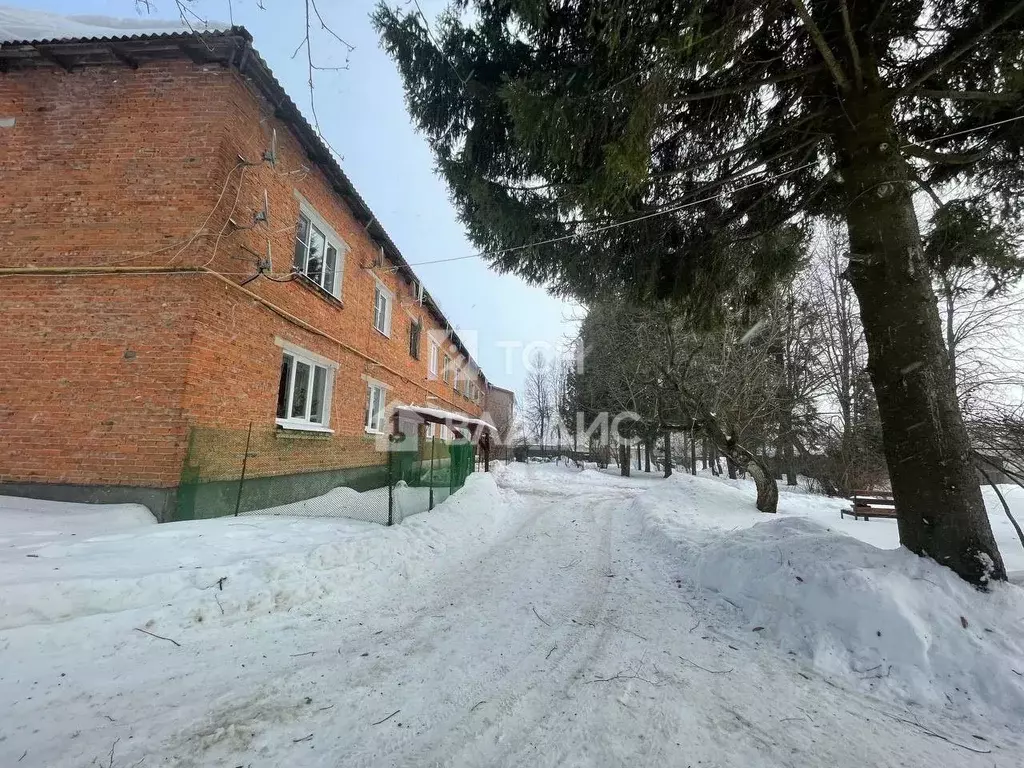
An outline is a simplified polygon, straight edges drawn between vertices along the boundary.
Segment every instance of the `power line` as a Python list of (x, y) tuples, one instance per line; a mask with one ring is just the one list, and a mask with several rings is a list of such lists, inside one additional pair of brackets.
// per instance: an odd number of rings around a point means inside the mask
[[(409, 263), (408, 266), (418, 266), (452, 262), (474, 258), (480, 258), (497, 256), (543, 245), (551, 244), (598, 233), (699, 205), (758, 185), (766, 183), (815, 165), (818, 161), (813, 161), (791, 169), (750, 183), (735, 189), (686, 203), (672, 206), (640, 216), (590, 229), (509, 248), (475, 253), (457, 257)], [(1024, 118), (1023, 114), (988, 124), (920, 141), (918, 144), (926, 144), (998, 126)], [(397, 271), (397, 266), (391, 271)]]
[(973, 128), (961, 130), (918, 142), (918, 144), (926, 144), (978, 131), (1016, 121), (1024, 118), (1024, 114), (1009, 118)]

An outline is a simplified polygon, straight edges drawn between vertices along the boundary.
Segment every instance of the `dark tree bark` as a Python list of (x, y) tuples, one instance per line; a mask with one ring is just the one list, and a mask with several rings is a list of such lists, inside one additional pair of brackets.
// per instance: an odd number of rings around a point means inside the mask
[(619, 459), (620, 475), (627, 477), (631, 475), (631, 452), (628, 445), (624, 443), (619, 443)]
[(704, 433), (712, 440), (716, 448), (722, 451), (727, 458), (746, 468), (753, 478), (757, 491), (756, 508), (761, 512), (773, 513), (777, 512), (778, 496), (778, 487), (770, 471), (764, 462), (748, 449), (738, 443), (735, 437), (726, 433), (714, 415), (706, 408), (686, 397), (684, 392), (682, 396), (684, 405), (694, 407), (699, 414)]
[(868, 369), (877, 397), (886, 456), (897, 510), (901, 543), (913, 552), (930, 557), (977, 585), (1007, 576), (992, 533), (972, 460), (968, 435), (958, 406), (928, 268), (923, 253), (916, 215), (913, 207), (910, 174), (880, 88), (846, 98), (842, 115), (836, 117), (837, 148), (848, 206), (846, 215), (851, 249), (848, 275), (860, 304), (869, 357)]
[(696, 476), (697, 472), (696, 447), (695, 436), (691, 429), (690, 450), (690, 467), (692, 475)]
[(707, 470), (708, 466), (708, 454), (709, 450), (708, 441), (706, 438), (702, 441), (701, 452), (702, 470)]
[(665, 429), (664, 436), (664, 477), (667, 478), (671, 476), (673, 471), (671, 445), (671, 432)]
[(647, 474), (651, 472), (651, 459), (654, 449), (654, 436), (647, 436), (644, 450), (645, 458), (645, 465), (644, 470)]
[(726, 460), (729, 479), (737, 480), (737, 465), (733, 460), (726, 456)]

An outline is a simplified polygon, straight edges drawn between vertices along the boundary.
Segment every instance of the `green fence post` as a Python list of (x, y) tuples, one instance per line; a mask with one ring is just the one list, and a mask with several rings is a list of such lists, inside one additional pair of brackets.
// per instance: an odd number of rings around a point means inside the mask
[(434, 506), (434, 496), (433, 492), (434, 484), (434, 463), (436, 448), (436, 435), (432, 435), (431, 440), (431, 447), (429, 485), (429, 502), (428, 511), (432, 510)]
[(389, 435), (387, 449), (387, 474), (388, 496), (388, 513), (387, 526), (393, 526), (393, 470), (394, 452), (391, 445), (390, 437)]
[(246, 473), (247, 463), (250, 447), (252, 428), (252, 421), (249, 422), (248, 430), (243, 459), (234, 515), (239, 516), (243, 486)]

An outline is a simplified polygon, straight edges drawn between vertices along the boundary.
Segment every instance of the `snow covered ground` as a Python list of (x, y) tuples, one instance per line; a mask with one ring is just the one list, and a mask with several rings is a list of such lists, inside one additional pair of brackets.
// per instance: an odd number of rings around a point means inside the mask
[[(1024, 590), (1010, 583), (980, 595), (934, 564), (897, 549), (893, 521), (839, 521), (839, 502), (784, 491), (777, 518), (753, 513), (751, 484), (682, 475), (668, 480), (546, 465), (515, 465), (478, 476), (438, 508), (392, 528), (348, 520), (247, 517), (158, 525), (139, 506), (95, 507), (0, 498), (0, 766), (203, 766), (650, 765), (1019, 766), (1024, 742)], [(1018, 543), (998, 534), (1010, 568), (1024, 571)], [(1024, 496), (1010, 496), (1023, 517)]]

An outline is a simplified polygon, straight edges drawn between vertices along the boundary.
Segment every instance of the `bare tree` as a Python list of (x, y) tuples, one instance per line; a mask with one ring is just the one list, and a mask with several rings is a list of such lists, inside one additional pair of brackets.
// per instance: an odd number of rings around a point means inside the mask
[(556, 403), (553, 395), (554, 377), (552, 362), (539, 351), (535, 351), (528, 360), (529, 367), (524, 385), (524, 415), (532, 434), (542, 446), (545, 445), (555, 408)]

